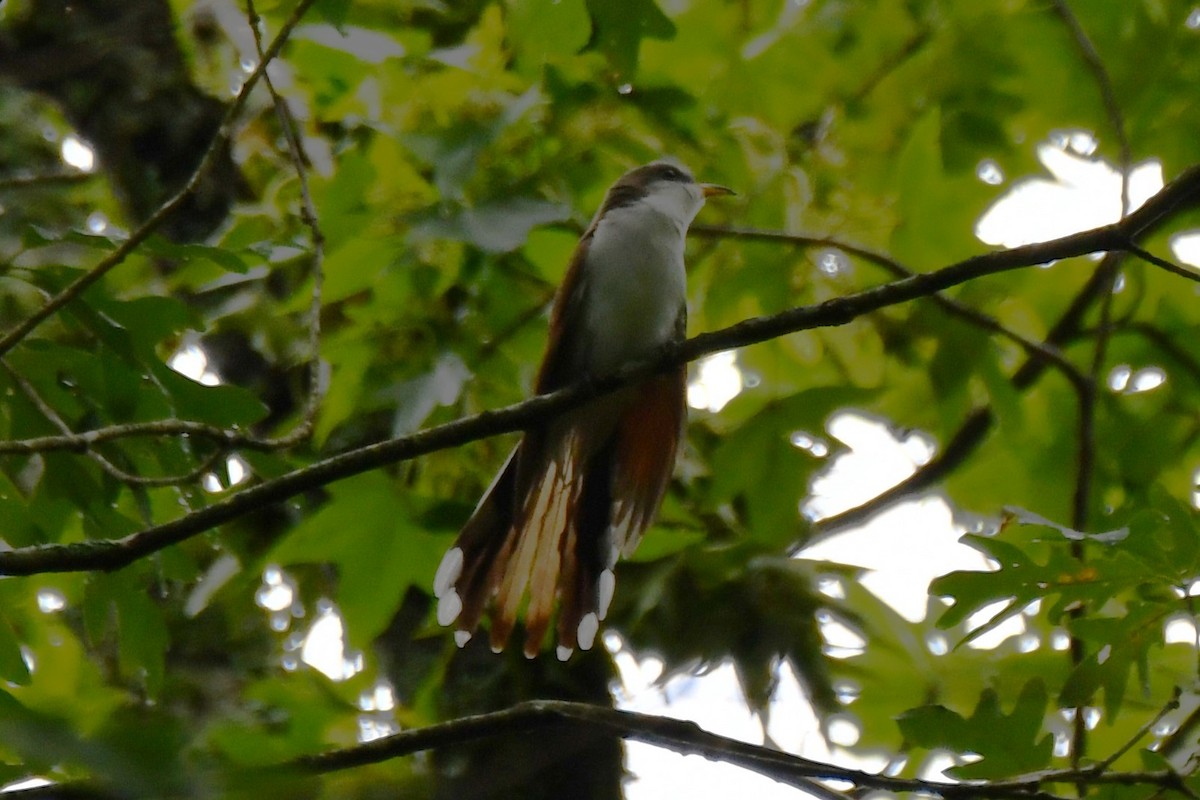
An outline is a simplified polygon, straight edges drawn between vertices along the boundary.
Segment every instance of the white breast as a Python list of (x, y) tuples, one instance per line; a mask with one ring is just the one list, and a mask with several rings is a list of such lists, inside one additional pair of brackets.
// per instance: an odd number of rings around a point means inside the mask
[(609, 373), (629, 362), (648, 357), (674, 337), (677, 318), (686, 301), (686, 278), (683, 259), (684, 237), (694, 211), (685, 220), (674, 214), (667, 214), (643, 201), (629, 206), (610, 210), (598, 224), (589, 248), (584, 273), (583, 321), (591, 336), (585, 357), (588, 369), (594, 376)]

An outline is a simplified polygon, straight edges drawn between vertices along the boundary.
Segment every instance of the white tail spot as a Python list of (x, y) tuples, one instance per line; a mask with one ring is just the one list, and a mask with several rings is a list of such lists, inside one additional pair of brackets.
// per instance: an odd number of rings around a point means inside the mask
[(577, 638), (580, 649), (585, 651), (591, 649), (598, 631), (599, 625), (597, 614), (592, 611), (582, 617), (578, 626), (578, 633)]
[(556, 656), (560, 662), (565, 662), (569, 659), (573, 652), (573, 649), (559, 644), (556, 649)]
[(456, 630), (454, 633), (454, 637), (457, 647), (462, 648), (471, 640), (472, 636), (471, 632), (464, 630)]
[(440, 598), (453, 589), (461, 573), (464, 561), (464, 555), (461, 547), (453, 547), (446, 552), (440, 563), (435, 575), (434, 584), (434, 595)]
[(462, 610), (463, 606), (462, 601), (456, 590), (450, 589), (448, 592), (440, 596), (437, 609), (437, 620), (439, 625), (446, 626), (452, 623), (458, 616)]
[(598, 616), (601, 621), (605, 618), (614, 594), (615, 586), (615, 577), (612, 569), (605, 569), (600, 574), (598, 582)]

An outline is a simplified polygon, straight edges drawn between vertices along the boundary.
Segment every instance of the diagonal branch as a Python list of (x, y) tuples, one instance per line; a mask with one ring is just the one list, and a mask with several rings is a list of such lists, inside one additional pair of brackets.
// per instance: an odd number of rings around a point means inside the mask
[(494, 435), (526, 429), (600, 395), (713, 352), (758, 343), (800, 330), (845, 324), (865, 314), (988, 275), (1062, 259), (1121, 248), (1164, 222), (1175, 210), (1200, 201), (1200, 167), (1192, 167), (1122, 222), (1046, 242), (977, 256), (934, 272), (920, 274), (815, 305), (790, 309), (775, 315), (749, 319), (722, 330), (700, 335), (665, 350), (662, 356), (652, 361), (630, 365), (609, 377), (574, 385), (512, 405), (343, 453), (237, 492), (226, 499), (173, 520), (118, 539), (24, 547), (0, 553), (0, 575), (24, 575), (52, 572), (119, 569), (146, 555), (182, 541), (269, 504), (349, 476)]
[[(915, 272), (886, 254), (830, 237), (796, 234), (751, 228), (726, 226), (692, 225), (691, 232), (703, 237), (727, 238), (795, 244), (804, 247), (826, 247), (839, 250), (882, 268), (895, 277), (900, 278), (912, 276)], [(1024, 349), (1026, 353), (1051, 363), (1075, 385), (1084, 379), (1083, 374), (1055, 348), (1027, 337), (1005, 326), (995, 318), (945, 295), (936, 292), (928, 298), (950, 315), (1008, 339)]]
[[(890, 505), (937, 484), (967, 458), (982, 441), (991, 427), (993, 417), (989, 407), (983, 406), (970, 413), (939, 454), (902, 481), (858, 506), (822, 519), (815, 523), (804, 545), (812, 544), (862, 522)], [(1101, 291), (1104, 284), (1102, 270), (1097, 269), (1047, 335), (1046, 343), (1056, 346), (1068, 341), (1080, 328), (1084, 315)], [(1016, 370), (1010, 381), (1017, 389), (1025, 389), (1037, 381), (1044, 371), (1044, 363), (1030, 358)], [(1122, 252), (1110, 252), (1100, 264), (1111, 263), (1113, 270), (1123, 257)]]
[[(1198, 202), (1196, 174), (1200, 167), (1192, 167), (1140, 207), (1111, 226), (1130, 235), (1126, 241), (1113, 247), (1046, 338), (1048, 344), (1057, 345), (1067, 340), (1080, 329), (1083, 316), (1107, 283), (1107, 270), (1114, 270), (1125, 253), (1141, 250), (1135, 241), (1154, 231), (1173, 214)], [(991, 426), (992, 416), (989, 408), (981, 407), (970, 414), (939, 455), (904, 480), (863, 504), (816, 522), (806, 542), (811, 544), (861, 522), (890, 505), (936, 484), (966, 458), (983, 439)], [(1013, 374), (1012, 383), (1020, 389), (1030, 385), (1039, 378), (1043, 370), (1043, 363), (1030, 359)], [(1200, 282), (1200, 273), (1187, 272), (1181, 276)]]

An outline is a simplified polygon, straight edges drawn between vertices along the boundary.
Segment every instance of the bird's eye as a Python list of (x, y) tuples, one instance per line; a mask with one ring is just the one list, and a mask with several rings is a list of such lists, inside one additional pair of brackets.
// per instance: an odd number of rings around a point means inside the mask
[(667, 165), (662, 168), (660, 175), (663, 180), (671, 181), (686, 182), (687, 178), (685, 174), (677, 167)]

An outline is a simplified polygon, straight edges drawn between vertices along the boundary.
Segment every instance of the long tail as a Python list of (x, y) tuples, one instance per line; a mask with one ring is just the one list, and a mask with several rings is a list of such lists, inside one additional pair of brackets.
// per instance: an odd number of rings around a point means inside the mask
[[(527, 437), (512, 454), (441, 562), (435, 580), (439, 624), (456, 626), (456, 640), (461, 647), (469, 640), (490, 600), (495, 598), (490, 636), (493, 649), (499, 651), (507, 642), (527, 595), (525, 655), (535, 657), (550, 626), (556, 599), (561, 601), (557, 626), (559, 659), (566, 659), (576, 647), (589, 650), (607, 613), (615, 585), (614, 568), (618, 556), (630, 554), (656, 512), (672, 470), (683, 419), (685, 372), (649, 380), (621, 402), (614, 415), (592, 414), (586, 409), (545, 439)], [(611, 424), (587, 425), (603, 415)]]

